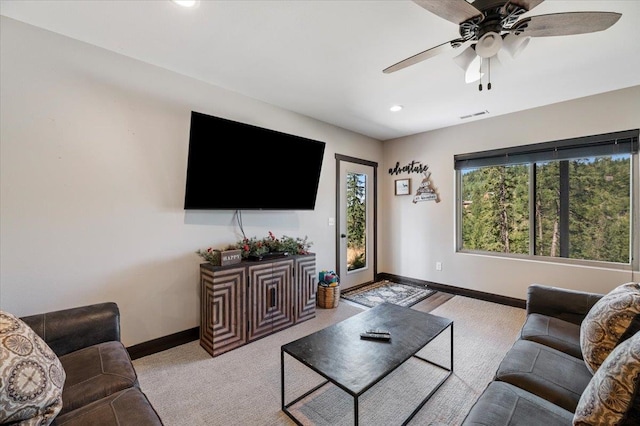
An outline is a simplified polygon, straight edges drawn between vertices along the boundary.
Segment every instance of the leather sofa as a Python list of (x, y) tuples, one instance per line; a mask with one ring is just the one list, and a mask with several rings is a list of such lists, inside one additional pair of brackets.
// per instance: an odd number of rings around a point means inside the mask
[(118, 425), (153, 426), (162, 425), (162, 421), (139, 386), (137, 376), (127, 350), (120, 341), (120, 316), (118, 307), (113, 301), (19, 318), (40, 336), (58, 356), (66, 374), (66, 378), (62, 391), (62, 409), (53, 421), (53, 425), (77, 426), (84, 425)]
[[(581, 348), (581, 325), (592, 308), (604, 295), (535, 284), (531, 284), (528, 290), (526, 305), (526, 320), (515, 343), (502, 360), (494, 377), (474, 404), (463, 421), (462, 426), (483, 425), (499, 426), (504, 425), (533, 425), (556, 426), (595, 424), (636, 424), (640, 397), (638, 390), (638, 377), (634, 378), (636, 387), (631, 396), (631, 407), (623, 416), (623, 421), (614, 423), (605, 422), (589, 423), (573, 418), (587, 387), (603, 388), (591, 382), (594, 376), (588, 368)], [(632, 340), (637, 350), (639, 334)], [(635, 327), (640, 317), (636, 314), (634, 321)], [(635, 333), (631, 326), (627, 331)]]

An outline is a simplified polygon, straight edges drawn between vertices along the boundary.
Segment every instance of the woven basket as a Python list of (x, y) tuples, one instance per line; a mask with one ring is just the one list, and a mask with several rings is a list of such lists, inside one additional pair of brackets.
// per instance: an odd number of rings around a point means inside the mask
[(325, 287), (319, 285), (317, 293), (317, 303), (320, 308), (336, 308), (338, 305), (340, 297), (340, 286), (330, 287)]

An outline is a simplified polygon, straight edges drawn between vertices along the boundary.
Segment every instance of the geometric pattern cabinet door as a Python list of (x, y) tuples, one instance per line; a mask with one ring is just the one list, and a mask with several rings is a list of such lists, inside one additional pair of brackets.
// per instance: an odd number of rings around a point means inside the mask
[(316, 309), (316, 299), (317, 285), (316, 278), (315, 255), (301, 257), (296, 261), (295, 272), (295, 290), (297, 299), (295, 305), (296, 306), (295, 319), (296, 323), (315, 317)]
[(206, 263), (200, 264), (200, 290), (201, 294), (200, 345), (213, 357), (246, 344), (254, 340), (287, 328), (302, 321), (315, 317), (317, 284), (315, 276), (315, 253), (306, 255), (293, 255), (282, 258), (257, 261), (243, 261), (234, 265), (216, 266)]
[(246, 268), (242, 267), (221, 270), (213, 272), (201, 266), (201, 308), (200, 345), (212, 355), (216, 356), (245, 344), (247, 340), (246, 331)]
[(293, 266), (295, 262), (291, 259), (251, 265), (248, 269), (249, 278), (248, 295), (248, 333), (247, 340), (251, 341), (289, 327), (294, 324), (294, 317), (293, 310), (295, 302), (293, 295)]

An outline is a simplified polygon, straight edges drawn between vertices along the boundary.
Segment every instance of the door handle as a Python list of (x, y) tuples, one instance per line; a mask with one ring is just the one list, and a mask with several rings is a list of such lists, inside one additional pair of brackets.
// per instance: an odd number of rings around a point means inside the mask
[(348, 236), (345, 234), (341, 234), (340, 236), (341, 238), (345, 238)]

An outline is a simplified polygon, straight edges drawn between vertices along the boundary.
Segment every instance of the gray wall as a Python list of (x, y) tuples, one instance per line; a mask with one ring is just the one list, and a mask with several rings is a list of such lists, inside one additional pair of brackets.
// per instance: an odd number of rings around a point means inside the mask
[[(242, 212), (245, 235), (263, 237), (269, 232), (310, 238), (319, 269), (335, 269), (334, 227), (328, 227), (328, 217), (335, 217), (335, 153), (361, 157), (381, 163), (383, 143), (129, 58), (3, 17), (0, 36), (0, 144), (0, 308), (20, 316), (109, 300), (117, 302), (121, 308), (123, 340), (127, 346), (199, 326), (199, 296), (198, 265), (203, 261), (193, 252), (200, 248), (225, 246), (242, 238), (232, 212), (184, 212), (183, 204), (191, 110), (202, 112), (327, 142), (316, 208), (310, 212)], [(275, 165), (271, 173), (281, 173), (287, 180), (287, 172)], [(261, 176), (256, 173), (256, 191)]]
[[(535, 260), (510, 259), (474, 254), (455, 253), (455, 173), (453, 167), (453, 155), (486, 150), (638, 128), (640, 124), (640, 86), (626, 89), (502, 116), (491, 118), (384, 142), (384, 165), (381, 169), (380, 195), (383, 205), (388, 206), (386, 219), (382, 226), (380, 260), (380, 270), (409, 277), (475, 290), (524, 299), (527, 286), (532, 282), (605, 293), (619, 284), (640, 279), (638, 271), (561, 264)], [(390, 176), (386, 171), (398, 161), (403, 165), (413, 160), (428, 164), (433, 184), (438, 187), (442, 202), (429, 201), (413, 204), (410, 197), (393, 196), (393, 179), (411, 177), (414, 192), (423, 177), (418, 174), (405, 174)], [(638, 258), (640, 247), (636, 238), (633, 257)], [(435, 262), (442, 262), (442, 271), (436, 271)], [(640, 185), (636, 180), (634, 184), (636, 199)], [(637, 235), (638, 219), (636, 209), (635, 225)]]

